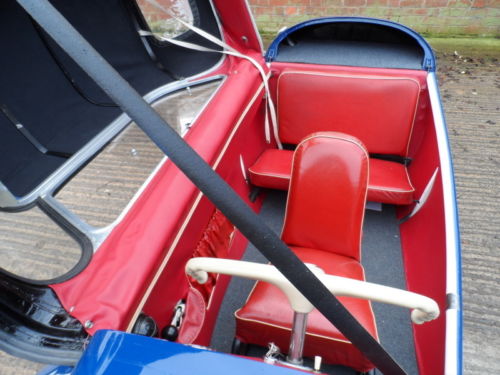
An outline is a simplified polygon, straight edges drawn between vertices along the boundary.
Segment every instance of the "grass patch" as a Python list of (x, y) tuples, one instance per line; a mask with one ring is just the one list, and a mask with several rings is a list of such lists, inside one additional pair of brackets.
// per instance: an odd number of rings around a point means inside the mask
[(457, 38), (445, 37), (447, 38), (435, 37), (428, 37), (426, 39), (435, 51), (444, 52), (465, 51), (472, 52), (484, 52), (484, 53), (500, 55), (500, 39), (496, 38), (467, 38), (463, 37)]
[(444, 52), (453, 51), (459, 49), (476, 50), (493, 52), (495, 51), (500, 55), (500, 39), (494, 38), (447, 38), (431, 37), (426, 39), (432, 47), (436, 49)]
[[(463, 36), (450, 37), (450, 36), (427, 35), (423, 32), (422, 34), (436, 52), (451, 53), (455, 51), (466, 51), (470, 53), (484, 53), (495, 56), (496, 55), (500, 56), (500, 38), (489, 37)], [(261, 30), (261, 35), (266, 49), (272, 41), (276, 38), (277, 33), (269, 32), (268, 30), (264, 31)]]

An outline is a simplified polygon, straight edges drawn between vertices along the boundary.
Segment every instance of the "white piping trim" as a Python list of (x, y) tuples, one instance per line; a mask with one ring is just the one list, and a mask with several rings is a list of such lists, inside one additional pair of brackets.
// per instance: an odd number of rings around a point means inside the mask
[(290, 175), (280, 175), (272, 173), (262, 173), (254, 172), (250, 167), (249, 170), (251, 174), (260, 176), (276, 178), (286, 179), (288, 180), (290, 179)]
[(246, 169), (243, 158), (242, 154), (240, 154), (239, 158), (241, 171), (244, 179), (247, 184), (249, 183), (248, 175), (247, 174)]
[(285, 70), (279, 76), (278, 80), (283, 76), (287, 74), (298, 74), (320, 76), (329, 76), (343, 78), (369, 79), (382, 80), (405, 80), (412, 81), (417, 84), (420, 90), (420, 83), (416, 79), (409, 77), (388, 76), (384, 76), (364, 74), (357, 75), (351, 74), (330, 73), (324, 72), (309, 71), (303, 70), (305, 71), (297, 70)]
[[(142, 310), (160, 277), (167, 265), (173, 253), (197, 207), (203, 195), (201, 192), (199, 192), (190, 210), (167, 252), (156, 273), (138, 305), (136, 310), (131, 319), (127, 327), (126, 332), (131, 332), (137, 318)], [(261, 92), (265, 84), (261, 84), (239, 118), (233, 129), (228, 137), (224, 146), (220, 152), (218, 157), (211, 167), (215, 170), (221, 161), (225, 153), (237, 130), (238, 130), (247, 114), (261, 93)]]
[[(415, 190), (415, 188), (410, 178), (408, 171), (408, 167), (406, 166), (404, 166), (404, 169), (406, 174), (407, 180), (409, 182), (410, 188), (411, 186), (413, 193)], [(410, 134), (408, 146), (409, 148), (410, 139), (411, 141), (411, 134)]]
[(399, 193), (414, 193), (415, 190), (408, 190), (393, 188), (388, 188), (380, 187), (375, 185), (371, 185), (369, 184), (368, 186), (369, 190), (376, 191), (381, 191)]

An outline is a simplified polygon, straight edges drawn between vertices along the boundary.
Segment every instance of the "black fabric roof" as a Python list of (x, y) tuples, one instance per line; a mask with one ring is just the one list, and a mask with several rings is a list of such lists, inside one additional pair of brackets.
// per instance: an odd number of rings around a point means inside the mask
[[(0, 6), (0, 104), (5, 106), (39, 143), (49, 150), (71, 155), (79, 150), (117, 117), (121, 114), (121, 110), (115, 106), (101, 89), (39, 28), (14, 0), (2, 0)], [(152, 43), (151, 47), (160, 62), (167, 69), (161, 69), (148, 53), (137, 31), (137, 24), (143, 21), (132, 0), (52, 0), (53, 4), (73, 25), (134, 88), (143, 95), (180, 77), (186, 77), (208, 69), (219, 61), (220, 55), (190, 51), (169, 45)], [(62, 157), (43, 154), (16, 128), (11, 119), (0, 112), (0, 179), (16, 196), (23, 196), (31, 191), (68, 159)], [(208, 0), (196, 0), (195, 4), (200, 26), (215, 36), (220, 34)], [(201, 44), (207, 44), (188, 31), (182, 38)]]

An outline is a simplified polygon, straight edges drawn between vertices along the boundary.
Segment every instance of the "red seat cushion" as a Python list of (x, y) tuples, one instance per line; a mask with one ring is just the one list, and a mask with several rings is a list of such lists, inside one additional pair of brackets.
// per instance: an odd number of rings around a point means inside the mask
[(314, 133), (299, 144), (294, 152), (292, 172), (283, 228), (281, 237), (284, 242), (291, 246), (306, 247), (336, 253), (360, 260), (362, 226), (366, 201), (369, 159), (367, 151), (358, 139), (345, 134), (335, 132)]
[(292, 167), (293, 151), (273, 149), (267, 149), (259, 158), (255, 164), (249, 168), (249, 174), (251, 182), (256, 186), (282, 190), (288, 190)]
[(371, 153), (407, 156), (409, 139), (412, 131), (420, 90), (420, 83), (413, 78), (352, 74), (348, 75), (322, 72), (286, 70), (279, 76), (277, 88), (277, 102), (280, 138), (283, 143), (296, 144), (311, 133), (321, 131), (337, 131), (352, 135), (359, 139)]
[[(293, 312), (285, 296), (279, 289), (270, 284), (258, 281), (244, 307), (236, 312), (236, 335), (241, 341), (266, 346), (270, 342), (274, 342), (285, 353), (288, 349), (292, 324)], [(314, 309), (308, 316), (307, 330), (304, 348), (304, 355), (310, 357), (317, 355), (321, 355), (326, 363), (346, 365), (362, 372), (370, 370), (373, 366), (323, 315)], [(360, 263), (349, 257), (314, 249), (293, 247), (292, 249), (302, 261), (318, 265), (328, 274), (364, 280), (364, 272)], [(369, 301), (350, 297), (338, 297), (343, 304), (370, 333), (373, 337), (378, 338), (374, 315)]]
[(413, 203), (415, 190), (410, 180), (406, 166), (400, 163), (372, 158), (370, 158), (370, 171), (369, 178), (368, 195), (367, 199), (370, 201), (401, 205), (405, 205)]
[[(345, 134), (333, 132), (311, 134), (298, 145), (293, 155), (292, 170), (282, 238), (303, 262), (316, 264), (328, 274), (364, 280), (364, 272), (360, 262), (361, 235), (367, 190), (369, 159), (367, 151), (358, 139)], [(236, 312), (237, 326), (236, 335), (241, 341), (265, 346), (270, 342), (275, 342), (284, 352), (288, 349), (292, 324), (293, 312), (286, 297), (278, 288), (260, 281), (252, 292), (245, 306)], [(308, 316), (304, 349), (304, 356), (321, 355), (326, 362), (345, 365), (366, 372), (374, 366), (325, 318), (317, 310), (313, 310)], [(341, 301), (362, 325), (377, 339), (377, 334), (374, 316), (369, 301), (346, 297), (340, 297)]]
[[(370, 168), (367, 200), (377, 202), (401, 205), (410, 204), (414, 201), (414, 194), (415, 190), (410, 181), (406, 167), (402, 164), (378, 159), (370, 158)], [(257, 186), (282, 190), (288, 190), (289, 183), (292, 167), (293, 151), (273, 149), (267, 149), (259, 158), (253, 166), (249, 168), (249, 174), (251, 182)]]

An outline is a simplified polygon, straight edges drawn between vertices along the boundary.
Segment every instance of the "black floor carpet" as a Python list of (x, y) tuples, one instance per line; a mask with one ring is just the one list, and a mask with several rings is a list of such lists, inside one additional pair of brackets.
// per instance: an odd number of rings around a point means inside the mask
[[(381, 212), (367, 210), (363, 229), (362, 262), (365, 269), (367, 281), (399, 288), (406, 289), (400, 245), (399, 230), (394, 210), (392, 206), (384, 206)], [(410, 374), (418, 374), (414, 351), (413, 338), (409, 310), (397, 307), (373, 302), (373, 307), (376, 317), (379, 337), (384, 347), (403, 367)], [(213, 349), (224, 352), (230, 352), (235, 330), (234, 312), (243, 305), (254, 284), (254, 281), (241, 278), (233, 278), (230, 284), (223, 304), (221, 308), (211, 344)], [(269, 191), (260, 214), (262, 218), (276, 233), (280, 234), (285, 209), (286, 193), (277, 191)], [(245, 253), (243, 260), (266, 263), (266, 259), (250, 244)], [(349, 374), (353, 371), (337, 366), (332, 366), (331, 370), (338, 374)], [(324, 366), (323, 371), (329, 370)]]

